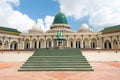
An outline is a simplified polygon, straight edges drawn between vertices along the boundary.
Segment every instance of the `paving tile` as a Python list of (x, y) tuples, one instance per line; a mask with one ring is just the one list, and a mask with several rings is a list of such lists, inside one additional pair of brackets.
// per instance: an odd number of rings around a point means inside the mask
[(20, 67), (24, 62), (0, 62), (0, 80), (102, 80), (100, 79), (105, 80), (120, 80), (120, 75), (119, 77), (120, 71), (120, 62), (97, 62), (93, 61), (95, 62), (90, 62), (91, 66), (92, 65), (94, 69), (95, 70), (90, 72), (84, 71), (38, 71), (22, 72), (18, 72), (18, 70)]

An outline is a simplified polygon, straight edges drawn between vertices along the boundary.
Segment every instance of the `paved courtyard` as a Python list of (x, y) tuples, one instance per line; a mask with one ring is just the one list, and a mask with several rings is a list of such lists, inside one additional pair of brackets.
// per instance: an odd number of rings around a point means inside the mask
[(88, 52), (84, 51), (83, 54), (89, 61), (94, 70), (95, 71), (88, 71), (90, 72), (84, 71), (39, 71), (23, 72), (18, 72), (18, 70), (22, 65), (26, 59), (34, 53), (32, 52), (20, 52), (18, 55), (18, 52), (6, 52), (3, 54), (0, 53), (0, 80), (120, 80), (120, 75), (119, 77), (120, 71), (120, 53), (110, 52), (103, 52), (99, 53), (95, 52)]
[(19, 72), (17, 71), (23, 63), (24, 62), (0, 62), (0, 80), (102, 80), (100, 79), (105, 80), (120, 80), (120, 75), (119, 77), (120, 71), (120, 62), (90, 62), (90, 63), (94, 69), (95, 70), (90, 72), (80, 71), (40, 71), (32, 72), (34, 71), (28, 72)]

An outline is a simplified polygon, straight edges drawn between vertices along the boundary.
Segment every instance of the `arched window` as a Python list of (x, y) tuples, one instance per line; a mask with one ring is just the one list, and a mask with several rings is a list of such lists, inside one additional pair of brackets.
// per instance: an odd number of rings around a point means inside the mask
[(118, 49), (118, 43), (116, 39), (114, 39), (113, 42), (113, 49)]
[(37, 46), (37, 40), (34, 39), (32, 42), (32, 48), (35, 48), (36, 50)]
[(30, 42), (27, 38), (25, 41), (24, 48), (26, 49), (30, 49)]
[(14, 50), (18, 49), (18, 43), (15, 41), (13, 41), (10, 45), (10, 49)]
[(48, 39), (46, 43), (46, 48), (48, 48), (52, 47), (52, 44), (51, 39)]
[(39, 48), (41, 48), (41, 42), (39, 40)]
[(104, 44), (104, 48), (107, 49), (111, 49), (112, 48), (111, 43), (109, 40), (106, 40)]
[(83, 42), (83, 48), (89, 48), (89, 41), (86, 37)]
[(76, 48), (80, 48), (80, 41), (76, 41)]
[(2, 47), (2, 41), (0, 39), (0, 47)]
[(91, 48), (96, 48), (97, 46), (97, 41), (94, 37), (91, 41)]
[(73, 41), (71, 41), (71, 49), (73, 46)]

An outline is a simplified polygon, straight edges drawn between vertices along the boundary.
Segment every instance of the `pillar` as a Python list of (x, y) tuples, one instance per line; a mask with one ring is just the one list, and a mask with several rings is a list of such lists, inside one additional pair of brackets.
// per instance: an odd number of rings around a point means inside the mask
[(65, 47), (69, 47), (69, 42), (70, 41), (66, 40), (67, 46)]
[(17, 48), (19, 51), (20, 47), (20, 41), (18, 44), (18, 48)]
[(99, 45), (99, 39), (97, 39), (97, 43), (96, 46), (98, 49)]
[(89, 40), (89, 47), (87, 48), (91, 48), (91, 40)]
[(73, 48), (76, 48), (76, 40), (74, 40), (73, 43)]
[(111, 49), (113, 49), (114, 48), (113, 41), (111, 41)]
[(102, 42), (102, 49), (106, 48), (104, 46), (104, 42)]
[(30, 40), (30, 49), (32, 49), (32, 40)]
[(44, 40), (44, 48), (48, 47), (46, 45), (46, 40)]
[(4, 49), (5, 43), (3, 41), (2, 45), (2, 49)]
[(83, 48), (83, 40), (81, 40), (81, 48)]
[(10, 49), (10, 42), (8, 42), (8, 49)]
[(120, 42), (118, 42), (118, 49), (120, 49)]
[(39, 48), (39, 41), (37, 39), (37, 48)]
[(54, 47), (54, 40), (52, 40), (51, 43), (51, 47)]
[(22, 45), (22, 49), (25, 49), (25, 41), (23, 41)]

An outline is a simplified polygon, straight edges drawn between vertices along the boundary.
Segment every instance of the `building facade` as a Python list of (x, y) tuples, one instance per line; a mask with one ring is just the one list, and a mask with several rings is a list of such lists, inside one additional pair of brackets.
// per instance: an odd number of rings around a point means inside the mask
[(93, 32), (86, 23), (83, 23), (80, 27), (77, 32), (75, 32), (72, 30), (71, 30), (66, 18), (64, 14), (60, 11), (59, 11), (55, 17), (53, 23), (50, 27), (50, 30), (49, 30), (45, 32), (42, 31), (41, 27), (37, 25), (37, 23), (29, 30), (27, 31), (30, 33), (22, 33), (18, 31), (15, 29), (8, 28), (2, 27), (0, 27), (0, 49), (3, 50), (12, 50), (29, 49), (46, 48), (54, 48), (58, 46), (61, 46), (69, 48), (81, 48), (104, 49), (120, 49), (120, 27), (119, 25), (117, 26), (108, 27), (103, 30), (99, 32)]

